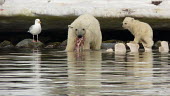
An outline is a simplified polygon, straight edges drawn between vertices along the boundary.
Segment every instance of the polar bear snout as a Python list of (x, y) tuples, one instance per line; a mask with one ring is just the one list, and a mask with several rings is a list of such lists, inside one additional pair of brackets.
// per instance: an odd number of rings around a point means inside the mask
[(123, 21), (122, 26), (124, 29), (128, 29), (128, 23), (124, 22)]
[(123, 25), (121, 26), (125, 29), (127, 28)]
[(83, 36), (82, 35), (78, 35), (78, 38), (82, 38)]
[(79, 31), (80, 32), (77, 32), (76, 36), (78, 37), (76, 38), (80, 38), (84, 37), (85, 33), (86, 32)]

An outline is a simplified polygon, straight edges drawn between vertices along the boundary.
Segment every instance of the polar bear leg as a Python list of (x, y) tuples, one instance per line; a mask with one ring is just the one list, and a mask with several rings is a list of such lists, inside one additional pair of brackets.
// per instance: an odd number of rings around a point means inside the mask
[(129, 42), (131, 43), (138, 44), (140, 41), (140, 37), (139, 36), (135, 36), (134, 40), (132, 41)]
[(143, 38), (141, 41), (142, 45), (146, 48), (152, 48), (153, 44), (153, 42), (152, 38)]
[(101, 42), (102, 44), (101, 40), (98, 40), (98, 41), (93, 44), (95, 45), (92, 45), (92, 47), (94, 50), (98, 50), (101, 49)]
[(84, 42), (84, 46), (83, 49), (85, 50), (89, 50), (90, 48), (90, 43), (88, 42)]
[(135, 36), (134, 40), (135, 41), (133, 42), (138, 44), (140, 40), (140, 37), (139, 36)]
[(71, 40), (67, 42), (66, 51), (73, 51), (75, 47), (75, 44), (73, 40)]
[(73, 45), (68, 46), (66, 47), (66, 51), (73, 51), (74, 49)]

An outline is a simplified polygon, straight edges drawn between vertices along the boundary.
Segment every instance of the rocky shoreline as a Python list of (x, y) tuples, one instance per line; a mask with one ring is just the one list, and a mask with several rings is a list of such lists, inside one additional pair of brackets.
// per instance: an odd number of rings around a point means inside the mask
[[(67, 44), (67, 40), (65, 40), (62, 42), (53, 42), (46, 44), (45, 44), (42, 42), (41, 41), (37, 42), (32, 42), (32, 39), (25, 39), (21, 41), (15, 45), (13, 44), (9, 41), (5, 40), (2, 42), (0, 42), (0, 49), (15, 49), (15, 48), (23, 49), (27, 48), (25, 49), (58, 49), (65, 50)], [(129, 42), (129, 41), (113, 40), (106, 40), (108, 41), (103, 41), (101, 47), (101, 49), (107, 49), (111, 48), (114, 49), (115, 44), (118, 43), (123, 43), (125, 44)], [(158, 48), (160, 45), (160, 41), (158, 41), (154, 44), (153, 48), (158, 49)], [(140, 47), (143, 48), (142, 44), (140, 44)], [(129, 48), (129, 47), (126, 46), (126, 48), (130, 49)]]
[[(65, 40), (62, 42), (53, 42), (46, 44), (42, 43), (41, 41), (37, 42), (32, 42), (32, 39), (25, 39), (21, 41), (15, 45), (13, 44), (9, 41), (5, 40), (2, 42), (0, 42), (0, 48), (12, 49), (13, 48), (28, 48), (32, 49), (33, 48), (37, 48), (42, 49), (40, 48), (51, 49), (65, 49), (67, 44), (67, 40)], [(102, 44), (101, 48), (104, 49), (113, 48), (116, 42), (122, 42), (124, 41), (114, 40), (107, 40), (109, 41), (104, 41)]]

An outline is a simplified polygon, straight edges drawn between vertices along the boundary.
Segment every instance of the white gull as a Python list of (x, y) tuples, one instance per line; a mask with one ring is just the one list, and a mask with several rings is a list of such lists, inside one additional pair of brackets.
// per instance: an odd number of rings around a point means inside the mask
[(30, 27), (28, 31), (30, 33), (33, 35), (33, 42), (36, 42), (34, 39), (34, 35), (37, 35), (37, 41), (38, 43), (38, 34), (40, 34), (42, 29), (41, 28), (41, 24), (39, 23), (41, 23), (40, 19), (36, 19), (35, 22), (35, 24)]

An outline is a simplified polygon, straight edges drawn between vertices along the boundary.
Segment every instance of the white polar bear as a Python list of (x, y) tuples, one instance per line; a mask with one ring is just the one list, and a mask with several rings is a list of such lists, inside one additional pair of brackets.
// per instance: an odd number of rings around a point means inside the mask
[(136, 19), (130, 17), (126, 17), (123, 22), (123, 26), (121, 26), (125, 29), (128, 29), (134, 36), (135, 37), (133, 42), (136, 43), (142, 43), (142, 44), (145, 49), (145, 51), (150, 51), (153, 45), (153, 31), (150, 25), (146, 23), (142, 22), (138, 20), (134, 20)]
[(86, 50), (87, 48), (87, 50), (91, 48), (91, 49), (95, 50), (99, 50), (101, 47), (102, 40), (102, 36), (99, 22), (98, 21), (94, 16), (88, 14), (84, 14), (84, 15), (79, 16), (72, 24), (67, 27), (69, 27), (68, 32), (68, 37), (67, 42), (66, 51), (74, 51), (78, 46), (78, 48), (81, 47), (81, 49)]

